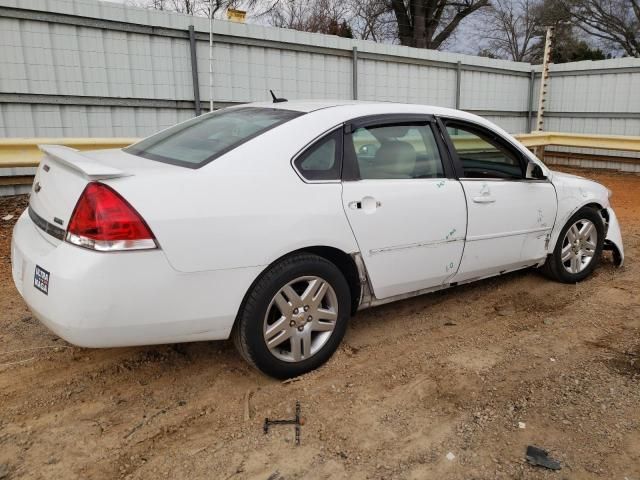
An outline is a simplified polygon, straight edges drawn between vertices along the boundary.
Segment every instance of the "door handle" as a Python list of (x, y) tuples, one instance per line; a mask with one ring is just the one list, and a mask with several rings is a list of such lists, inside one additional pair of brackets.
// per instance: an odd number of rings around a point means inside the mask
[(481, 195), (483, 196), (479, 196), (473, 197), (473, 202), (478, 203), (493, 203), (495, 202), (495, 198), (488, 195)]
[(348, 207), (351, 209), (361, 209), (365, 211), (365, 213), (371, 213), (382, 206), (382, 203), (369, 196), (365, 196), (360, 200), (348, 202)]

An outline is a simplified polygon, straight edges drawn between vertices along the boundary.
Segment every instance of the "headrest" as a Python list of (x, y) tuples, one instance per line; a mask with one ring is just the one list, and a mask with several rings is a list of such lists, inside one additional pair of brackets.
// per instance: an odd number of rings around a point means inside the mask
[(375, 162), (383, 170), (388, 173), (389, 178), (412, 178), (414, 173), (417, 155), (412, 145), (406, 142), (394, 140), (382, 143), (375, 156)]

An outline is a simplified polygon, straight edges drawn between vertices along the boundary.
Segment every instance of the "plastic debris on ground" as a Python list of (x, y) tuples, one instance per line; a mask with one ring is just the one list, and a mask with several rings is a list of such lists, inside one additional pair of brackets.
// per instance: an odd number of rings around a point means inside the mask
[(535, 446), (527, 446), (526, 455), (526, 459), (531, 465), (538, 466), (553, 470), (560, 470), (561, 468), (560, 462), (550, 457), (547, 451), (541, 448)]

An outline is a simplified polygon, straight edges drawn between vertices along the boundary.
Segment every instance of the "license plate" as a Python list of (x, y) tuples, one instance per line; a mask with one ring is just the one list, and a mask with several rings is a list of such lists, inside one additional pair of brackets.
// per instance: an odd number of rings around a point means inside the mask
[(34, 275), (34, 287), (42, 292), (48, 296), (48, 290), (50, 279), (50, 273), (44, 269), (36, 265)]

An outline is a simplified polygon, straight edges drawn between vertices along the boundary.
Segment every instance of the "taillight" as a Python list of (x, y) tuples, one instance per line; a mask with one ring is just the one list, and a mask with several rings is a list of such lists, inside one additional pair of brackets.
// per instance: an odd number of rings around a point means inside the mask
[(66, 234), (66, 241), (75, 245), (95, 250), (106, 251), (137, 250), (157, 248), (154, 236), (147, 224), (134, 208), (121, 196), (105, 184), (93, 182), (86, 186), (75, 207)]

